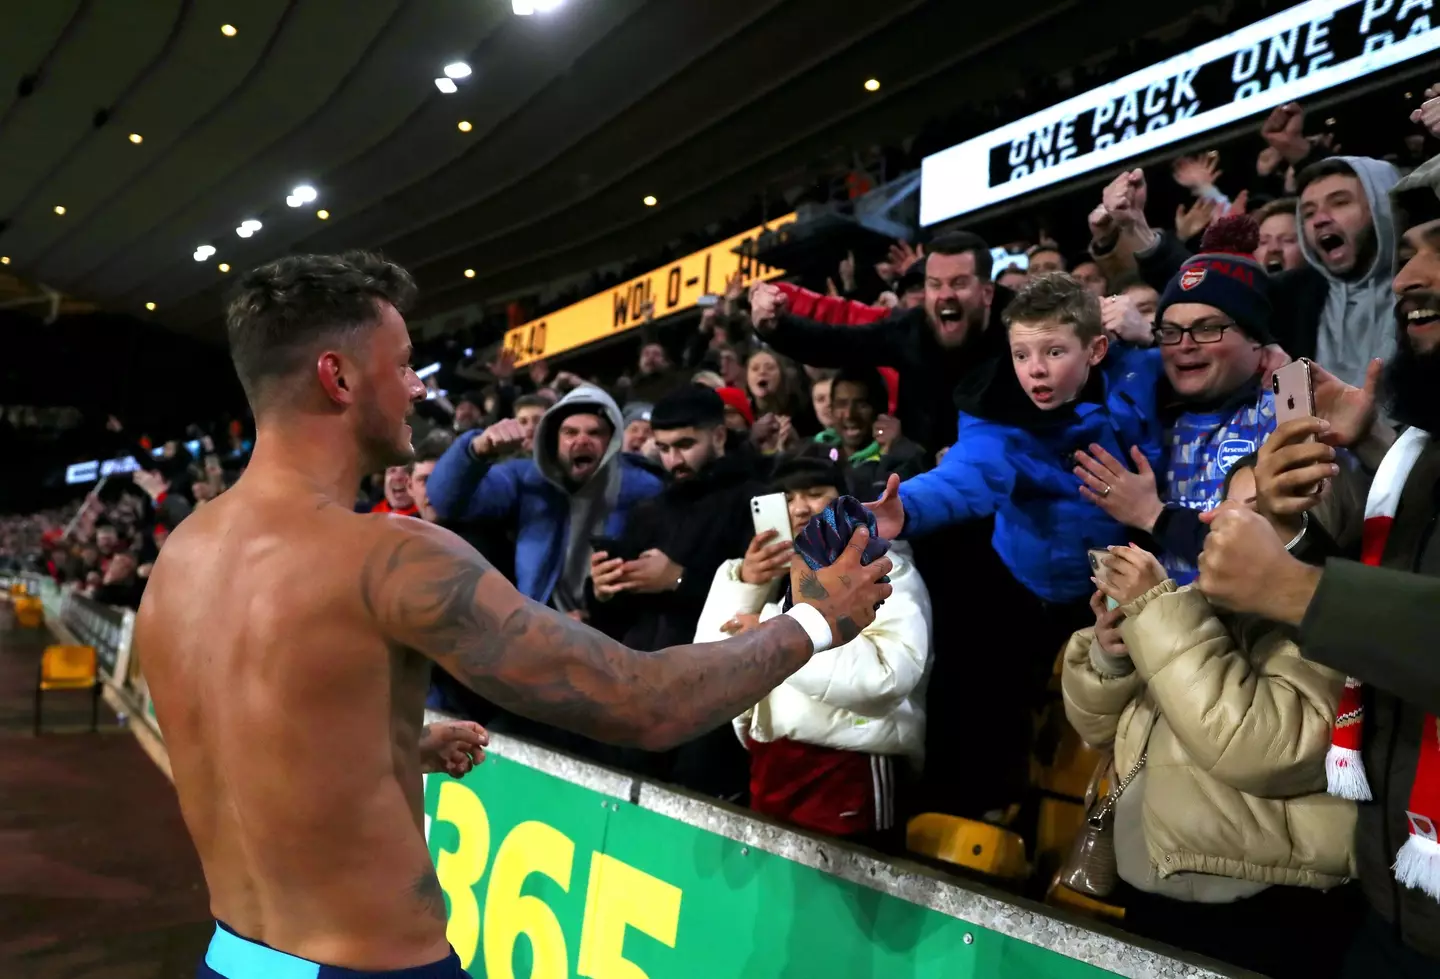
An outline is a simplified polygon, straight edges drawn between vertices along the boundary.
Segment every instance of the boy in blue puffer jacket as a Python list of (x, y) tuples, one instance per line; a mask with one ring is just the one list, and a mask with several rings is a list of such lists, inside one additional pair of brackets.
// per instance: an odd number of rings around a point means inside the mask
[(1017, 581), (1039, 602), (1035, 625), (1056, 636), (1056, 651), (1068, 625), (1093, 619), (1087, 600), (1093, 589), (1087, 550), (1126, 543), (1128, 530), (1078, 493), (1079, 481), (1073, 471), (1075, 452), (1098, 443), (1123, 458), (1136, 445), (1153, 465), (1160, 458), (1161, 434), (1154, 405), (1160, 366), (1153, 354), (1110, 342), (1102, 328), (1099, 301), (1080, 283), (1062, 272), (1037, 277), (1021, 289), (1004, 313), (1014, 371), (999, 366), (978, 391), (960, 393), (961, 411), (957, 441), (936, 469), (901, 483), (898, 494), (904, 510), (903, 536), (914, 538), (959, 521), (995, 516), (994, 548)]

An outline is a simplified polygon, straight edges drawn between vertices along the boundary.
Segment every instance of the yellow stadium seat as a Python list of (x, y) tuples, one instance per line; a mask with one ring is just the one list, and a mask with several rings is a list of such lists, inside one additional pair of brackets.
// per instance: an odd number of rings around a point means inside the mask
[(59, 690), (90, 690), (92, 699), (91, 732), (98, 729), (98, 705), (101, 687), (96, 650), (91, 646), (52, 645), (45, 649), (40, 662), (35, 693), (34, 731), (37, 736), (41, 733), (43, 692)]
[(923, 813), (911, 819), (907, 826), (907, 849), (913, 853), (994, 877), (1014, 880), (1023, 879), (1029, 872), (1023, 839), (1017, 834), (991, 824), (940, 813)]
[(40, 599), (24, 596), (19, 596), (14, 601), (14, 609), (15, 621), (20, 627), (30, 629), (38, 629), (43, 625), (44, 619), (43, 604)]

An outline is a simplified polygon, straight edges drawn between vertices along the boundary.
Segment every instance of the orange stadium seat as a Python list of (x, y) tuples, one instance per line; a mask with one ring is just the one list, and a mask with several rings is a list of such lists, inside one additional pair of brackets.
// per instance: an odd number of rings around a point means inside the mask
[(923, 813), (911, 819), (907, 826), (907, 849), (915, 854), (989, 876), (1012, 880), (1021, 880), (1029, 874), (1024, 841), (1018, 834), (992, 824), (941, 813)]
[(44, 620), (43, 604), (40, 599), (26, 596), (19, 596), (14, 599), (14, 613), (16, 622), (21, 628), (36, 629), (42, 627)]
[(40, 662), (35, 695), (34, 733), (38, 736), (41, 731), (43, 694), (48, 691), (65, 690), (90, 690), (92, 699), (91, 732), (98, 729), (98, 707), (101, 685), (95, 648), (90, 646), (52, 645), (45, 649)]

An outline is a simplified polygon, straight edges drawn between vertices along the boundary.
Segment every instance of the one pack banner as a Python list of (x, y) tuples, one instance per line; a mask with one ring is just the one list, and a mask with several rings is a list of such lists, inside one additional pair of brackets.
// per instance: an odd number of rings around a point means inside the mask
[(1216, 40), (930, 156), (922, 162), (921, 223), (928, 225), (971, 213), (1101, 168), (1117, 167), (1126, 160), (1385, 69), (1440, 48), (1440, 31), (1432, 26), (1433, 0), (1309, 0)]

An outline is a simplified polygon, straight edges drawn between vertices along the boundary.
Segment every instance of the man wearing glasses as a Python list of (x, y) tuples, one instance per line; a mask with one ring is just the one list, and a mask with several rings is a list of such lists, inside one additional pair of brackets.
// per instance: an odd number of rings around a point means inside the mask
[(1235, 461), (1257, 451), (1276, 426), (1274, 397), (1261, 379), (1275, 367), (1268, 275), (1252, 256), (1259, 231), (1253, 218), (1241, 215), (1219, 219), (1204, 235), (1201, 252), (1189, 259), (1169, 282), (1159, 302), (1153, 333), (1167, 380), (1159, 401), (1166, 430), (1164, 471), (1157, 475), (1142, 459), (1118, 460), (1098, 446), (1076, 455), (1082, 495), (1128, 526), (1148, 533), (1163, 551), (1162, 562), (1179, 585), (1193, 581), (1206, 530), (1198, 514), (1221, 503), (1226, 473)]

